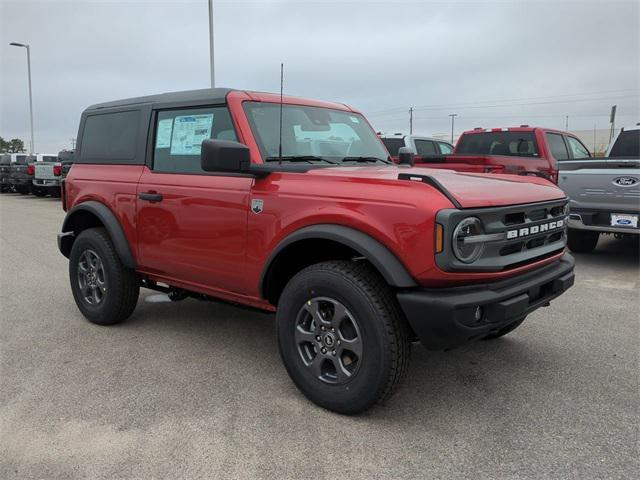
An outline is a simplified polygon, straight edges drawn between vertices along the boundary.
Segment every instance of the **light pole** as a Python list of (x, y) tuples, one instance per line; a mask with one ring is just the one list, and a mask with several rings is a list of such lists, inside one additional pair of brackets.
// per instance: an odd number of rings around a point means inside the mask
[(24, 44), (12, 42), (8, 45), (18, 47), (22, 47), (26, 48), (27, 55), (28, 77), (29, 104), (30, 108), (30, 131), (31, 135), (30, 144), (30, 149), (29, 154), (33, 154), (35, 151), (34, 135), (33, 118), (32, 94), (31, 77), (30, 54), (30, 48), (28, 44)]
[(409, 125), (410, 135), (414, 134), (413, 133), (413, 114), (414, 108), (412, 107), (410, 107), (409, 112), (410, 117), (409, 118)]
[(454, 137), (454, 118), (458, 115), (454, 113), (447, 115), (451, 117), (451, 142), (453, 145)]
[(215, 88), (215, 83), (214, 60), (214, 43), (213, 20), (213, 0), (208, 0), (209, 18), (209, 38), (210, 60), (210, 78), (211, 88)]

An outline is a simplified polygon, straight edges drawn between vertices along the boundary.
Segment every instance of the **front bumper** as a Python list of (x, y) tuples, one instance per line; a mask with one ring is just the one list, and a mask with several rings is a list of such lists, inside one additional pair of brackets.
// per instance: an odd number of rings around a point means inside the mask
[[(586, 230), (598, 232), (632, 234), (640, 235), (640, 228), (628, 227), (616, 227), (606, 223), (613, 212), (605, 211), (582, 211), (578, 213), (570, 213), (569, 218), (569, 228), (579, 230)], [(638, 215), (638, 211), (632, 213)], [(617, 213), (625, 213), (623, 212), (614, 212)]]
[[(422, 289), (401, 291), (396, 295), (409, 323), (424, 346), (430, 350), (440, 350), (452, 348), (472, 340), (484, 337), (522, 318), (560, 295), (573, 285), (575, 260), (566, 252), (561, 259), (552, 264), (514, 278), (488, 284), (440, 289)], [(476, 313), (479, 307), (482, 314), (480, 319), (476, 321)]]

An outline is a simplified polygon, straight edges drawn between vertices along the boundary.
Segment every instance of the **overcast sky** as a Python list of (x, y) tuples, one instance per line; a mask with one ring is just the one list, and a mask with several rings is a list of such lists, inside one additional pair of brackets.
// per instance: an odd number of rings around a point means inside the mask
[[(450, 131), (450, 113), (457, 113), (455, 132), (470, 128), (511, 126), (527, 123), (564, 129), (566, 114), (572, 131), (607, 127), (610, 105), (618, 104), (618, 125), (640, 122), (640, 45), (640, 1), (394, 1), (272, 1), (214, 0), (216, 85), (253, 90), (279, 91), (279, 62), (285, 63), (285, 93), (347, 103), (363, 111), (378, 131), (408, 132), (408, 107), (415, 106), (414, 133), (445, 134)], [(0, 0), (1, 137), (29, 139), (25, 49), (7, 46), (11, 41), (31, 44), (36, 150), (56, 153), (76, 136), (79, 115), (86, 106), (97, 102), (168, 91), (202, 88), (209, 86), (207, 0), (63, 1)]]

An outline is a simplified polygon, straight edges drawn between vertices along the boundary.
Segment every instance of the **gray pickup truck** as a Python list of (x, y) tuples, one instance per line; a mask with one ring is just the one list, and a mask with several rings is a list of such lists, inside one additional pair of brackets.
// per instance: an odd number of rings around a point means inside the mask
[(608, 150), (608, 156), (603, 158), (584, 158), (559, 162), (559, 185), (570, 198), (570, 209), (568, 239), (568, 246), (573, 252), (584, 253), (593, 252), (602, 233), (613, 234), (619, 237), (631, 236), (637, 240), (640, 234), (639, 222), (640, 216), (640, 124), (620, 132)]

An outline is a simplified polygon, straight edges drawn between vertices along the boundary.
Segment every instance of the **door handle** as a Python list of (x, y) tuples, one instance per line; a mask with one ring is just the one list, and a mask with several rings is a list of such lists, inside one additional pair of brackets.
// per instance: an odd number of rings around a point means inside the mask
[(153, 203), (162, 201), (163, 197), (161, 194), (154, 192), (143, 192), (138, 195), (139, 199), (151, 202)]

